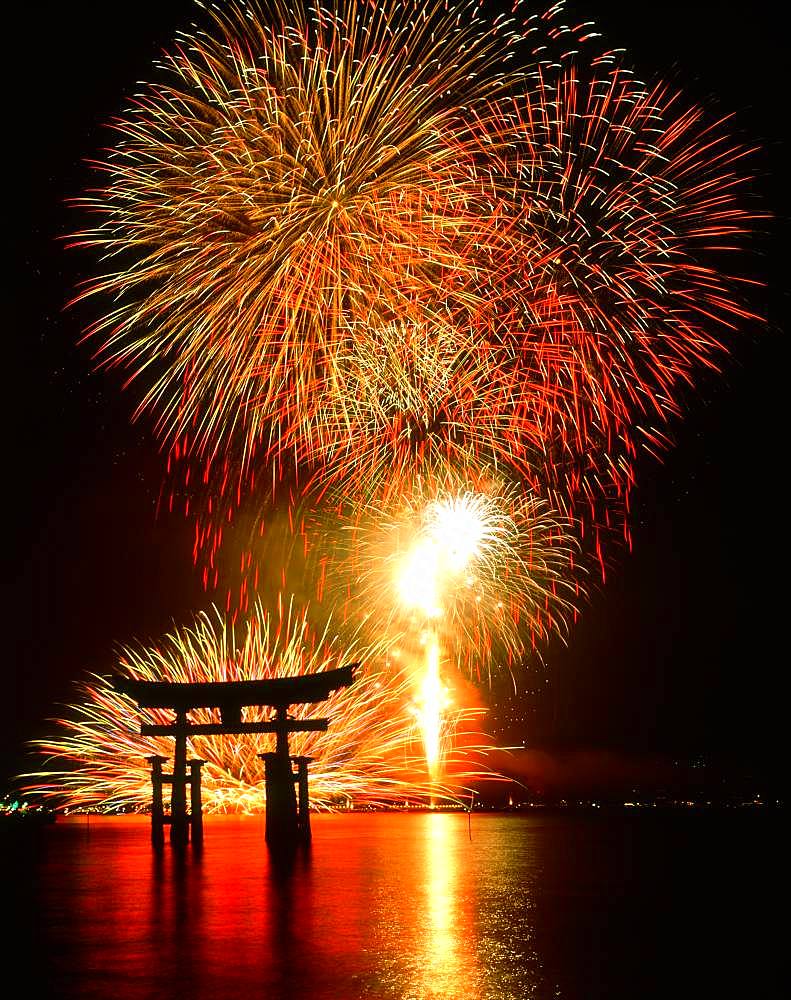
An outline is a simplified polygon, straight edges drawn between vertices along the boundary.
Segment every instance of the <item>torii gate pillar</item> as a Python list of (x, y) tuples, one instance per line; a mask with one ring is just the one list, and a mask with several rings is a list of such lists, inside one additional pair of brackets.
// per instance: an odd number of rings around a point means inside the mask
[(277, 706), (274, 724), (276, 735), (276, 748), (274, 752), (259, 754), (265, 765), (266, 825), (265, 840), (272, 847), (290, 846), (303, 839), (298, 809), (294, 775), (289, 750), (288, 737), (290, 729), (287, 711), (287, 706)]

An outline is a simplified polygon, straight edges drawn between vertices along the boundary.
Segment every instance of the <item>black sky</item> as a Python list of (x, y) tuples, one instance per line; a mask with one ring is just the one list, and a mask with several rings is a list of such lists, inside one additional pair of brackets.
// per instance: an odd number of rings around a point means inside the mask
[[(754, 300), (770, 314), (768, 331), (744, 330), (720, 379), (707, 381), (676, 432), (677, 446), (662, 463), (643, 464), (634, 519), (634, 547), (585, 609), (567, 648), (553, 644), (518, 704), (502, 698), (502, 726), (531, 745), (560, 749), (586, 747), (743, 760), (760, 775), (776, 771), (784, 714), (779, 694), (785, 671), (786, 468), (787, 328), (788, 111), (787, 52), (771, 4), (755, 3), (732, 15), (721, 4), (600, 2), (572, 5), (582, 19), (595, 18), (611, 44), (628, 48), (640, 76), (673, 75), (693, 100), (717, 99), (721, 111), (734, 111), (742, 137), (762, 145), (755, 190), (777, 217), (753, 267), (769, 284)], [(89, 350), (76, 344), (89, 311), (62, 311), (91, 264), (85, 255), (64, 250), (57, 240), (77, 224), (65, 202), (92, 182), (84, 162), (111, 140), (103, 125), (117, 111), (163, 46), (193, 18), (193, 3), (138, 0), (133, 4), (77, 3), (25, 7), (7, 38), (4, 81), (6, 245), (12, 260), (6, 328), (6, 475), (7, 531), (5, 692), (11, 718), (0, 739), (4, 775), (19, 768), (22, 742), (43, 732), (82, 669), (107, 670), (115, 642), (156, 636), (209, 603), (192, 569), (188, 528), (180, 519), (153, 516), (162, 468), (146, 422), (130, 426), (131, 399), (114, 376), (92, 373)]]

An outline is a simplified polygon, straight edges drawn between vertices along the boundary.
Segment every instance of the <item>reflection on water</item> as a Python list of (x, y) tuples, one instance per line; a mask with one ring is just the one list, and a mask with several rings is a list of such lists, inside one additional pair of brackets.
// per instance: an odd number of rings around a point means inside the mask
[(3, 886), (15, 917), (8, 970), (28, 953), (37, 955), (27, 972), (29, 995), (83, 1000), (301, 998), (321, 1000), (549, 1000), (643, 1000), (648, 997), (770, 996), (769, 923), (760, 919), (760, 904), (770, 873), (773, 827), (753, 817), (677, 817), (474, 816), (471, 841), (463, 814), (315, 816), (313, 847), (274, 865), (264, 847), (262, 818), (209, 818), (203, 851), (151, 850), (146, 819), (130, 818), (64, 822), (0, 844), (8, 869)]
[(473, 932), (473, 922), (468, 899), (462, 893), (459, 883), (459, 870), (456, 846), (458, 826), (454, 829), (447, 821), (447, 815), (433, 813), (422, 817), (426, 825), (425, 893), (426, 933), (424, 937), (424, 953), (420, 965), (422, 993), (426, 996), (452, 997), (457, 996), (477, 997), (477, 977), (473, 950), (469, 948)]

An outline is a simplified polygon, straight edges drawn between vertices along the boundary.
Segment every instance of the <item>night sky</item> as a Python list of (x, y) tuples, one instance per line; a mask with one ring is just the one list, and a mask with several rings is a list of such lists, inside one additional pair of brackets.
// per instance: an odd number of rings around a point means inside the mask
[[(717, 99), (723, 112), (736, 111), (735, 132), (764, 149), (754, 160), (756, 193), (777, 218), (754, 243), (759, 253), (748, 265), (769, 283), (753, 300), (770, 318), (768, 330), (744, 328), (720, 379), (704, 379), (663, 465), (649, 459), (641, 465), (634, 517), (634, 552), (621, 554), (605, 586), (597, 587), (566, 647), (554, 643), (526, 682), (527, 693), (517, 701), (499, 693), (497, 726), (511, 739), (554, 752), (605, 750), (624, 755), (704, 756), (772, 783), (786, 708), (778, 695), (785, 672), (786, 471), (787, 327), (788, 156), (787, 56), (770, 4), (751, 4), (735, 18), (718, 4), (601, 2), (573, 5), (581, 19), (595, 18), (611, 45), (627, 47), (640, 76), (671, 75), (693, 100)], [(77, 345), (81, 330), (93, 317), (90, 304), (64, 312), (64, 306), (93, 264), (88, 254), (65, 250), (59, 239), (80, 225), (79, 214), (64, 203), (93, 182), (86, 161), (112, 140), (103, 125), (117, 112), (158, 53), (193, 16), (192, 3), (138, 0), (133, 4), (77, 3), (27, 7), (5, 42), (6, 242), (12, 265), (5, 327), (7, 408), (5, 441), (8, 567), (4, 575), (7, 648), (3, 689), (10, 707), (0, 742), (3, 777), (21, 768), (24, 741), (44, 733), (81, 670), (108, 670), (116, 642), (155, 637), (209, 603), (192, 568), (189, 528), (180, 517), (154, 517), (163, 467), (145, 419), (131, 426), (132, 395), (120, 392), (120, 376), (93, 372), (89, 347)]]

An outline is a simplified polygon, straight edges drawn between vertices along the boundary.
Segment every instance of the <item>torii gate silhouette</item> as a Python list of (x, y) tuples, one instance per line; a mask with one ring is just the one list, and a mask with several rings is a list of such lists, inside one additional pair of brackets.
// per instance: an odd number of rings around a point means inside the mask
[[(307, 768), (311, 758), (303, 756), (292, 757), (289, 752), (288, 733), (304, 731), (326, 731), (330, 722), (327, 718), (297, 719), (289, 717), (288, 710), (294, 704), (315, 704), (326, 700), (333, 691), (352, 684), (358, 663), (332, 670), (310, 674), (251, 681), (186, 683), (149, 681), (118, 677), (113, 680), (114, 687), (134, 700), (141, 709), (170, 709), (176, 713), (173, 723), (141, 723), (141, 735), (175, 737), (173, 774), (163, 774), (162, 765), (168, 758), (156, 755), (148, 758), (152, 765), (152, 844), (160, 847), (164, 842), (164, 826), (169, 823), (171, 843), (186, 845), (192, 832), (193, 843), (201, 844), (203, 836), (200, 772), (203, 760), (187, 760), (187, 739), (193, 736), (268, 733), (276, 734), (275, 751), (258, 755), (265, 761), (266, 841), (273, 847), (310, 841), (310, 830)], [(242, 708), (251, 706), (268, 706), (274, 709), (275, 718), (262, 722), (242, 721)], [(188, 712), (197, 708), (219, 708), (221, 723), (189, 723)], [(172, 785), (170, 816), (164, 813), (163, 784)], [(186, 784), (190, 786), (191, 809), (187, 813)], [(300, 792), (297, 801), (295, 782)]]

